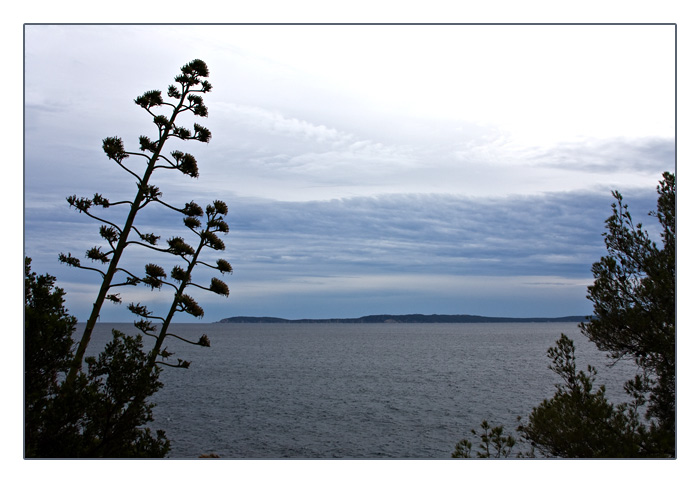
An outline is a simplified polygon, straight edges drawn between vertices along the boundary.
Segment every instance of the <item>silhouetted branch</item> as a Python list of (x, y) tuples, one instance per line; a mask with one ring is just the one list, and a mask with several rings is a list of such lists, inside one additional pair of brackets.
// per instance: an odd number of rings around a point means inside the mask
[(206, 334), (202, 335), (198, 341), (196, 342), (191, 341), (175, 334), (170, 333), (166, 333), (166, 336), (173, 337), (189, 344), (201, 346), (206, 347), (210, 347), (210, 340)]

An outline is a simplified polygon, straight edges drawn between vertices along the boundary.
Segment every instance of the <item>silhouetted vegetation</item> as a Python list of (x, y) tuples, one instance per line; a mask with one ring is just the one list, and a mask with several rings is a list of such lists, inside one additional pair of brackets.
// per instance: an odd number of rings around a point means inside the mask
[(124, 457), (163, 457), (169, 449), (169, 443), (161, 430), (154, 434), (144, 425), (152, 421), (152, 404), (142, 404), (131, 410), (128, 419), (122, 416), (128, 408), (135, 392), (151, 396), (161, 387), (157, 371), (150, 371), (150, 378), (143, 377), (146, 360), (140, 336), (132, 337), (114, 330), (112, 340), (98, 357), (87, 358), (87, 371), (78, 374), (67, 391), (64, 379), (74, 355), (72, 335), (76, 327), (76, 319), (68, 314), (63, 305), (64, 291), (55, 286), (55, 277), (31, 272), (31, 259), (25, 259), (25, 457), (57, 458)]
[[(492, 427), (485, 419), (481, 424), (481, 434), (472, 428), (471, 435), (479, 437), (479, 448), (476, 452), (476, 457), (481, 458), (508, 458), (516, 444), (515, 438), (511, 435), (504, 436), (503, 431), (503, 426), (498, 426)], [(457, 444), (452, 455), (453, 458), (472, 458), (472, 442), (467, 439), (463, 439)]]
[[(172, 354), (164, 346), (165, 338), (171, 336), (199, 346), (209, 346), (209, 338), (203, 334), (198, 341), (189, 341), (168, 331), (174, 316), (180, 311), (201, 318), (205, 312), (185, 289), (192, 286), (226, 296), (230, 291), (223, 281), (214, 277), (206, 286), (195, 283), (192, 276), (195, 267), (201, 264), (227, 274), (232, 269), (223, 258), (209, 264), (199, 259), (204, 249), (225, 250), (225, 245), (218, 235), (229, 230), (224, 218), (229, 210), (223, 201), (217, 200), (203, 209), (193, 201), (178, 209), (163, 201), (160, 189), (149, 182), (157, 169), (174, 170), (191, 177), (198, 177), (197, 160), (190, 154), (175, 149), (169, 156), (163, 155), (165, 143), (172, 138), (208, 142), (212, 134), (206, 128), (194, 122), (193, 130), (174, 124), (179, 115), (188, 112), (204, 118), (208, 112), (200, 94), (211, 91), (208, 68), (202, 60), (195, 60), (183, 66), (166, 93), (172, 102), (165, 102), (160, 91), (149, 91), (135, 99), (135, 103), (148, 112), (157, 128), (158, 138), (153, 140), (146, 136), (139, 136), (140, 152), (126, 152), (121, 138), (110, 137), (103, 140), (103, 149), (108, 157), (137, 180), (137, 191), (132, 201), (111, 202), (99, 193), (90, 198), (67, 197), (70, 206), (101, 223), (99, 233), (109, 247), (96, 246), (87, 250), (85, 255), (89, 260), (108, 266), (105, 270), (84, 264), (69, 253), (59, 255), (59, 260), (71, 266), (100, 273), (102, 282), (84, 331), (74, 351), (69, 338), (75, 329), (75, 319), (65, 314), (61, 289), (53, 289), (53, 277), (26, 274), (32, 297), (26, 300), (25, 332), (27, 369), (25, 373), (26, 397), (26, 456), (34, 457), (161, 457), (167, 453), (170, 444), (161, 430), (154, 437), (145, 425), (152, 420), (150, 397), (162, 386), (158, 379), (162, 365), (187, 369), (189, 361), (168, 362)], [(140, 285), (153, 289), (173, 289), (172, 304), (164, 316), (155, 315), (140, 303), (129, 302), (128, 309), (139, 317), (134, 326), (156, 341), (149, 351), (144, 350), (142, 336), (129, 336), (113, 330), (113, 339), (97, 357), (84, 357), (105, 300), (120, 304), (123, 298), (114, 288)], [(195, 235), (196, 243), (192, 246), (182, 237), (176, 236), (167, 240), (167, 247), (159, 246), (160, 237), (136, 225), (136, 215), (151, 204), (182, 214), (186, 229)], [(136, 275), (119, 264), (125, 249), (133, 246), (173, 255), (182, 263), (171, 268), (169, 282), (166, 272), (159, 264), (147, 263), (142, 274)], [(120, 224), (94, 214), (98, 207), (103, 210), (115, 206), (128, 207), (125, 221)], [(146, 163), (142, 172), (129, 163), (130, 156)], [(46, 315), (36, 306), (37, 300), (42, 300)], [(170, 109), (168, 116), (159, 113), (159, 109)]]
[[(649, 213), (660, 222), (662, 247), (658, 246), (640, 224), (635, 225), (621, 195), (614, 191), (613, 215), (606, 220), (607, 232), (604, 236), (608, 254), (593, 265), (594, 284), (588, 288), (588, 298), (594, 303), (594, 317), (579, 326), (583, 334), (611, 359), (611, 364), (623, 359), (631, 360), (639, 369), (639, 373), (623, 387), (632, 401), (616, 405), (608, 401), (604, 386), (594, 387), (597, 370), (589, 365), (585, 372), (577, 369), (574, 342), (564, 335), (548, 351), (551, 369), (562, 378), (563, 383), (557, 385), (555, 395), (534, 408), (524, 423), (519, 426), (520, 442), (530, 445), (529, 455), (572, 458), (646, 458), (675, 457), (676, 426), (675, 327), (675, 204), (676, 192), (675, 175), (666, 172), (657, 189), (658, 196), (657, 211)], [(466, 438), (457, 444), (453, 457), (470, 457), (471, 442)], [(487, 436), (489, 442), (503, 443), (502, 426), (495, 426)]]

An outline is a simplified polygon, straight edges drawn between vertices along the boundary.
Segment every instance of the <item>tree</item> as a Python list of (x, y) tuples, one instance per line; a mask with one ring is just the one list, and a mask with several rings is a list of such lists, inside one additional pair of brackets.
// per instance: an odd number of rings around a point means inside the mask
[[(152, 394), (161, 387), (157, 379), (157, 372), (150, 371), (151, 380), (144, 379), (145, 355), (141, 348), (141, 336), (130, 337), (114, 330), (112, 340), (98, 357), (88, 358), (88, 371), (77, 376), (71, 384), (71, 391), (64, 390), (65, 377), (73, 358), (71, 333), (75, 330), (76, 319), (68, 314), (63, 305), (63, 290), (55, 286), (55, 277), (48, 275), (38, 276), (31, 271), (31, 259), (25, 257), (25, 456), (46, 458), (61, 457), (163, 457), (169, 449), (169, 443), (161, 430), (154, 435), (144, 425), (152, 421), (152, 404), (142, 404), (132, 410), (129, 419), (122, 417), (135, 392)], [(143, 387), (134, 387), (136, 381), (143, 381)]]
[(548, 356), (552, 362), (550, 368), (564, 380), (564, 384), (556, 384), (556, 394), (550, 399), (546, 399), (530, 413), (527, 423), (517, 428), (523, 439), (531, 443), (533, 454), (540, 454), (550, 457), (581, 458), (625, 458), (645, 456), (641, 450), (641, 437), (643, 432), (636, 406), (626, 404), (614, 405), (607, 400), (605, 385), (594, 389), (595, 378), (597, 371), (589, 365), (586, 372), (577, 371), (574, 342), (563, 334), (553, 348), (548, 349)]
[[(588, 288), (588, 298), (593, 302), (594, 316), (579, 326), (583, 334), (611, 359), (611, 365), (623, 359), (632, 360), (641, 372), (625, 384), (624, 389), (631, 398), (630, 402), (614, 405), (607, 400), (604, 385), (594, 389), (596, 369), (588, 365), (587, 372), (577, 370), (574, 342), (564, 335), (547, 351), (551, 362), (550, 368), (563, 379), (554, 396), (533, 409), (526, 422), (518, 427), (522, 442), (530, 444), (532, 453), (551, 457), (592, 458), (675, 457), (675, 409), (676, 405), (675, 344), (675, 175), (665, 171), (657, 189), (657, 210), (650, 213), (661, 224), (660, 247), (640, 224), (635, 225), (620, 192), (614, 191), (613, 215), (606, 220), (607, 232), (603, 234), (608, 253), (592, 266), (594, 284)], [(456, 446), (455, 457), (468, 457), (471, 446), (462, 441)]]
[(25, 271), (24, 368), (25, 390), (25, 452), (30, 455), (34, 453), (42, 426), (42, 414), (58, 390), (59, 384), (59, 375), (69, 368), (71, 360), (72, 335), (75, 329), (77, 320), (68, 314), (64, 307), (64, 290), (55, 287), (55, 277), (48, 275), (39, 276), (31, 270), (31, 259), (25, 256)]
[(613, 360), (630, 359), (640, 368), (642, 374), (627, 383), (626, 389), (639, 406), (647, 404), (646, 415), (660, 452), (671, 452), (675, 443), (676, 385), (675, 322), (676, 244), (675, 215), (676, 187), (674, 174), (666, 172), (657, 189), (658, 196), (657, 210), (649, 214), (656, 217), (661, 227), (660, 238), (662, 246), (658, 246), (640, 224), (634, 225), (627, 205), (622, 203), (622, 196), (614, 191), (613, 215), (607, 220), (608, 231), (604, 238), (609, 254), (593, 265), (595, 281), (589, 289), (588, 298), (593, 302), (595, 317), (580, 327), (583, 333)]
[[(470, 433), (474, 436), (479, 436), (480, 442), (477, 454), (477, 458), (508, 458), (516, 442), (515, 438), (511, 435), (503, 437), (503, 426), (499, 426), (491, 427), (485, 419), (481, 425), (481, 434), (478, 434), (476, 430), (472, 429)], [(471, 458), (472, 446), (472, 442), (467, 439), (463, 439), (456, 445), (455, 450), (452, 454), (452, 458)]]

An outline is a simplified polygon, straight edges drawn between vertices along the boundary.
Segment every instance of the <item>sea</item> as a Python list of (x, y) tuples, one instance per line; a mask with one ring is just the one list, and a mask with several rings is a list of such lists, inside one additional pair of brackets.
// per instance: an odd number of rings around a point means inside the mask
[[(609, 398), (616, 403), (627, 399), (621, 386), (636, 373), (633, 365), (624, 361), (611, 367), (609, 359), (582, 335), (577, 323), (464, 323), (432, 324), (290, 323), (173, 324), (170, 332), (195, 341), (204, 333), (211, 339), (211, 348), (190, 345), (173, 338), (166, 344), (174, 362), (178, 357), (192, 362), (188, 369), (163, 368), (161, 379), (165, 386), (151, 399), (155, 403), (153, 429), (164, 429), (172, 447), (168, 459), (194, 459), (208, 454), (230, 459), (449, 459), (456, 444), (485, 420), (517, 436), (518, 417), (524, 417), (544, 399), (552, 397), (560, 380), (548, 367), (547, 349), (564, 333), (576, 342), (576, 363), (582, 371), (592, 364), (598, 371), (597, 384), (604, 384)], [(139, 333), (131, 324), (97, 323), (88, 353), (99, 351), (110, 338), (113, 327), (128, 334)], [(78, 324), (78, 335), (85, 324)]]

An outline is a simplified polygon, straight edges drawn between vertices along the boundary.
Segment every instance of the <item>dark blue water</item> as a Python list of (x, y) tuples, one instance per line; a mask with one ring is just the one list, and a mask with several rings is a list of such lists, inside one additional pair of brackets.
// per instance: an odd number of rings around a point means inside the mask
[[(167, 347), (178, 357), (192, 361), (190, 369), (164, 369), (161, 379), (166, 386), (155, 395), (154, 428), (164, 429), (172, 444), (171, 458), (195, 458), (204, 453), (215, 453), (224, 458), (394, 458), (421, 459), (449, 458), (455, 444), (485, 419), (514, 431), (518, 416), (525, 416), (542, 400), (553, 395), (558, 378), (549, 368), (546, 353), (562, 332), (575, 340), (580, 370), (593, 363), (599, 370), (598, 382), (605, 383), (611, 399), (623, 400), (622, 384), (633, 373), (629, 365), (619, 365), (607, 370), (605, 356), (584, 338), (574, 323), (500, 323), (492, 324), (179, 324), (173, 327), (176, 334), (196, 340), (203, 332), (209, 336), (213, 347), (203, 348), (172, 340)], [(93, 335), (92, 351), (109, 338), (111, 327), (135, 334), (132, 324), (98, 324)]]

